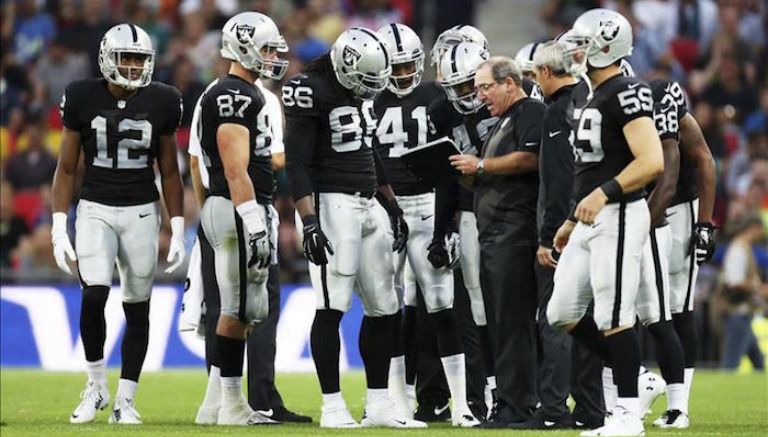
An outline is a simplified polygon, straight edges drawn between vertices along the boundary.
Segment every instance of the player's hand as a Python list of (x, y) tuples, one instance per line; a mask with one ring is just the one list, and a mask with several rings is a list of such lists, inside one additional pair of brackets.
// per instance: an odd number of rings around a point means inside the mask
[(66, 223), (67, 219), (66, 213), (58, 212), (52, 214), (52, 223), (51, 234), (53, 249), (53, 253), (58, 267), (67, 274), (72, 275), (72, 271), (69, 262), (77, 260), (75, 252), (71, 244), (67, 231), (67, 227)]
[(315, 215), (311, 215), (301, 218), (304, 224), (303, 231), (303, 247), (304, 253), (308, 260), (314, 264), (319, 265), (324, 265), (328, 263), (326, 251), (331, 255), (335, 254), (331, 244), (320, 228), (319, 223)]
[(589, 225), (593, 224), (595, 218), (608, 201), (608, 198), (602, 190), (602, 189), (598, 187), (580, 201), (577, 206), (575, 212), (575, 217), (580, 221)]
[(444, 239), (434, 238), (427, 248), (428, 252), (427, 259), (435, 269), (447, 267), (449, 263), (449, 258), (448, 251), (446, 247)]
[(168, 274), (173, 273), (184, 262), (186, 255), (186, 251), (184, 241), (184, 218), (180, 216), (171, 217), (170, 223), (172, 232), (168, 254), (166, 261), (170, 264), (164, 271)]
[(715, 228), (712, 223), (697, 223), (695, 227), (694, 232), (691, 238), (689, 251), (694, 256), (698, 265), (708, 262), (713, 256), (715, 247), (714, 238), (714, 232)]
[(475, 175), (477, 172), (477, 166), (479, 161), (478, 157), (471, 154), (457, 154), (449, 157), (452, 166), (462, 173), (464, 175)]
[(406, 248), (407, 241), (409, 233), (409, 229), (401, 210), (400, 214), (390, 216), (390, 220), (393, 232), (394, 240), (392, 247), (393, 251), (400, 253)]
[(269, 235), (266, 230), (253, 234), (249, 234), (249, 243), (250, 255), (248, 263), (249, 268), (256, 266), (261, 269), (268, 268), (271, 262), (272, 249)]
[(460, 239), (460, 235), (456, 232), (451, 232), (449, 236), (446, 237), (446, 243), (445, 245), (448, 253), (449, 259), (448, 264), (448, 268), (453, 270), (459, 266), (461, 257)]
[(537, 257), (539, 264), (545, 267), (556, 268), (557, 264), (557, 260), (553, 257), (553, 250), (554, 249), (542, 246), (539, 246), (537, 253)]
[(576, 223), (570, 220), (566, 220), (557, 231), (555, 236), (553, 240), (555, 250), (562, 253), (569, 240), (571, 234), (576, 225)]

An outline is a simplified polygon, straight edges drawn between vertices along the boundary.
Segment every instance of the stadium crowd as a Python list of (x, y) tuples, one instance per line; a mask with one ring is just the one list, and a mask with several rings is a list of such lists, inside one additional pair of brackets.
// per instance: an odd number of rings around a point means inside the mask
[[(434, 35), (455, 24), (473, 22), (476, 8), (491, 7), (493, 2), (406, 0), (294, 0), (290, 2), (254, 0), (2, 0), (2, 60), (0, 64), (0, 161), (3, 169), (0, 190), (0, 263), (3, 282), (64, 278), (53, 259), (50, 236), (50, 192), (62, 124), (58, 107), (65, 85), (79, 79), (99, 76), (96, 56), (101, 35), (114, 24), (126, 21), (138, 24), (151, 35), (158, 54), (154, 80), (170, 83), (181, 91), (185, 108), (191, 108), (207, 84), (228, 66), (219, 58), (219, 33), (225, 19), (240, 10), (256, 10), (274, 17), (291, 48), (289, 78), (302, 69), (303, 65), (325, 52), (344, 29), (358, 24), (374, 29), (391, 22), (401, 22)], [(580, 13), (595, 6), (616, 9), (632, 22), (636, 47), (630, 61), (640, 78), (672, 77), (685, 86), (693, 114), (700, 125), (717, 163), (717, 192), (714, 218), (718, 227), (718, 250), (713, 263), (702, 268), (696, 296), (702, 344), (700, 360), (721, 361), (720, 339), (749, 325), (753, 314), (765, 313), (765, 301), (768, 297), (768, 257), (763, 232), (768, 220), (768, 13), (764, 0), (548, 0), (538, 13), (548, 32), (540, 39), (549, 39), (567, 29)], [(281, 216), (279, 251), (283, 282), (306, 282), (308, 273), (294, 224), (293, 208), (285, 173), (279, 172), (276, 206)], [(177, 136), (185, 183), (186, 242), (191, 248), (198, 222), (197, 209), (185, 164), (192, 114), (185, 110)], [(728, 263), (743, 263), (752, 258), (757, 282), (752, 295), (737, 303), (727, 292)], [(728, 257), (731, 240), (743, 242), (752, 247), (752, 257)], [(160, 239), (160, 259), (164, 260), (171, 235), (166, 217)], [(508, 49), (493, 47), (494, 52), (514, 54), (519, 47), (511, 43)], [(762, 357), (751, 348), (754, 366), (762, 367)], [(721, 358), (724, 365), (734, 366), (733, 356)], [(744, 237), (762, 221), (757, 235)], [(278, 91), (280, 84), (269, 83), (270, 88)]]

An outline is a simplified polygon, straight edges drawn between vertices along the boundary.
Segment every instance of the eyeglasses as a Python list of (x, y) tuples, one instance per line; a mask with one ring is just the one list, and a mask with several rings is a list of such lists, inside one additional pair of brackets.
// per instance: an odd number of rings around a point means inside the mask
[(489, 83), (479, 84), (474, 87), (475, 92), (479, 93), (477, 94), (483, 93), (483, 94), (487, 93), (490, 89), (497, 85), (501, 83), (501, 82), (496, 81)]

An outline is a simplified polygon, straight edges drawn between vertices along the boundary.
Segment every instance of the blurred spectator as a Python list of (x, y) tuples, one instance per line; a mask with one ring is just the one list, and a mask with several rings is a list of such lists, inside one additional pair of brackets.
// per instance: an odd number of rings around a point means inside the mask
[(352, 4), (352, 8), (346, 20), (346, 27), (365, 27), (375, 31), (387, 24), (395, 22), (402, 22), (404, 14), (400, 9), (395, 8), (390, 0), (348, 0)]
[(76, 80), (87, 78), (90, 73), (87, 55), (70, 52), (72, 51), (59, 40), (57, 39), (51, 42), (49, 48), (37, 63), (34, 71), (35, 91), (35, 100), (40, 108), (45, 110), (58, 105), (68, 84)]
[(17, 2), (17, 16), (14, 26), (14, 52), (17, 58), (20, 62), (25, 64), (34, 60), (43, 52), (48, 44), (56, 36), (56, 26), (54, 20), (46, 13), (40, 10), (37, 0), (21, 0)]
[(744, 132), (748, 135), (757, 132), (763, 132), (768, 133), (768, 86), (764, 86), (760, 92), (759, 108), (747, 116), (744, 122), (743, 127)]
[(82, 22), (77, 25), (77, 30), (74, 36), (76, 38), (70, 45), (74, 50), (78, 50), (87, 55), (90, 62), (91, 77), (101, 77), (100, 70), (98, 64), (98, 54), (102, 37), (115, 23), (112, 22), (107, 6), (109, 0), (82, 0), (82, 4), (81, 9), (77, 11), (78, 15), (82, 16)]
[(542, 9), (540, 15), (543, 21), (548, 24), (557, 28), (555, 35), (569, 28), (576, 19), (584, 12), (590, 9), (602, 7), (602, 0), (548, 0)]
[[(193, 61), (198, 71), (201, 72), (203, 80), (207, 82), (214, 79), (212, 67), (220, 56), (220, 52), (221, 28), (210, 30), (204, 13), (200, 11), (194, 11), (183, 16), (183, 28), (184, 26), (183, 42), (186, 55)], [(171, 59), (174, 63), (178, 59)]]
[(24, 68), (17, 63), (12, 53), (7, 52), (3, 52), (0, 64), (0, 109), (0, 126), (8, 127), (13, 112), (20, 110), (30, 101), (32, 93), (32, 85)]
[(168, 24), (157, 19), (157, 14), (159, 7), (158, 1), (150, 0), (124, 0), (123, 4), (124, 14), (124, 21), (132, 23), (139, 26), (147, 32), (151, 39), (156, 53), (165, 53), (171, 34), (171, 29)]
[(717, 28), (718, 12), (717, 4), (712, 0), (672, 0), (676, 10), (676, 23), (675, 32), (677, 36), (672, 41), (672, 49), (680, 63), (689, 71), (700, 55), (708, 52), (713, 37)]
[(0, 184), (0, 267), (11, 267), (11, 255), (18, 245), (22, 237), (30, 232), (29, 231), (23, 219), (15, 214), (13, 203), (13, 189), (9, 183), (2, 181)]
[(5, 163), (4, 178), (12, 187), (15, 191), (34, 190), (51, 183), (56, 167), (57, 160), (48, 150), (45, 143), (48, 128), (44, 119), (37, 116), (29, 120), (24, 130), (26, 142), (26, 147), (22, 152), (12, 155)]
[(722, 295), (724, 306), (722, 367), (726, 369), (736, 369), (744, 355), (748, 356), (754, 368), (764, 370), (764, 359), (751, 325), (755, 312), (768, 292), (767, 285), (761, 278), (761, 274), (752, 247), (765, 237), (765, 228), (759, 215), (755, 212), (749, 212), (732, 223), (730, 231), (733, 236), (724, 258), (722, 275), (723, 285)]
[(728, 172), (726, 178), (726, 186), (728, 190), (728, 194), (732, 196), (739, 196), (745, 194), (754, 179), (761, 179), (758, 175), (765, 173), (768, 166), (768, 146), (765, 135), (761, 133), (757, 133), (750, 136), (747, 143), (747, 147), (736, 152), (730, 160), (728, 167)]
[(197, 73), (195, 65), (188, 56), (180, 56), (175, 63), (174, 68), (173, 77), (171, 83), (174, 86), (181, 92), (184, 109), (180, 125), (184, 127), (189, 127), (191, 123), (193, 109), (198, 98), (205, 89), (205, 85), (197, 78)]

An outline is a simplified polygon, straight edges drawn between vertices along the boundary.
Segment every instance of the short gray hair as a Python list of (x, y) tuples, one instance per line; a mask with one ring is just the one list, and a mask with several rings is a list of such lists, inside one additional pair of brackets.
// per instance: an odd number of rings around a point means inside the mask
[(542, 44), (537, 50), (533, 58), (533, 66), (536, 68), (540, 68), (545, 66), (550, 69), (555, 76), (564, 76), (567, 72), (563, 60), (565, 48), (565, 45), (561, 42), (553, 40)]
[(507, 78), (511, 78), (516, 85), (520, 86), (522, 82), (522, 73), (520, 67), (512, 58), (505, 56), (494, 56), (485, 61), (478, 66), (478, 70), (488, 65), (491, 69), (491, 73), (493, 78), (496, 82), (500, 82)]

